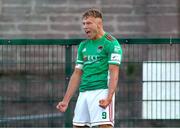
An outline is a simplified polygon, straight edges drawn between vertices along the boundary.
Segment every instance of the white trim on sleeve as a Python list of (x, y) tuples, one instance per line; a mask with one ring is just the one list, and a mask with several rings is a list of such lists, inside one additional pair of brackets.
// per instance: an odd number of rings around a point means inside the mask
[(83, 65), (81, 64), (76, 64), (75, 68), (82, 69), (83, 67)]

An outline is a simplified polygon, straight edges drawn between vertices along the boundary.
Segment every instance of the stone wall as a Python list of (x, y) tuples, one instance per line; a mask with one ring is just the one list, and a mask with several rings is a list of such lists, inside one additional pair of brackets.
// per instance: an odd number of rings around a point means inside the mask
[(100, 8), (104, 14), (104, 22), (105, 30), (112, 33), (118, 38), (125, 37), (123, 38), (130, 37), (179, 37), (180, 25), (180, 2), (177, 0), (126, 0), (93, 0), (89, 1), (81, 0), (0, 0), (0, 38), (64, 38), (85, 38), (83, 30), (81, 26), (81, 16), (84, 11), (89, 8), (96, 7)]

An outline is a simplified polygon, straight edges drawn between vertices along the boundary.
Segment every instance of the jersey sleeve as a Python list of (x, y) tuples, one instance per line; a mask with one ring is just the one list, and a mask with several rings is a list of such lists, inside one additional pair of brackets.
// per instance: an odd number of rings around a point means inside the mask
[(81, 43), (78, 48), (76, 62), (76, 64), (75, 68), (76, 68), (82, 69), (83, 67), (83, 62), (84, 64), (83, 59), (82, 51), (83, 47), (82, 43)]
[(120, 65), (122, 60), (122, 49), (118, 41), (117, 40), (113, 40), (113, 41), (109, 43), (108, 48), (108, 63), (111, 64)]

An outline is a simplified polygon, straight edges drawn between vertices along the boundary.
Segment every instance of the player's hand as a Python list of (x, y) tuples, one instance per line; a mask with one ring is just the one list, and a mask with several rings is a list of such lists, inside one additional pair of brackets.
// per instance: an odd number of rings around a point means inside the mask
[(107, 107), (111, 102), (113, 100), (105, 99), (101, 99), (103, 100), (99, 100), (99, 106), (105, 109), (106, 107), (107, 109)]
[(61, 103), (60, 101), (56, 107), (60, 112), (65, 112), (68, 106), (68, 103), (61, 101)]

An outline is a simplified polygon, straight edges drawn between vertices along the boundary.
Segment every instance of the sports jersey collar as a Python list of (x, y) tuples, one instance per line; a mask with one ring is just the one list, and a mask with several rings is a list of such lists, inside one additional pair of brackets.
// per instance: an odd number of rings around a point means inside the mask
[(98, 42), (102, 40), (107, 34), (106, 31), (102, 37), (95, 40), (90, 40), (93, 42)]

